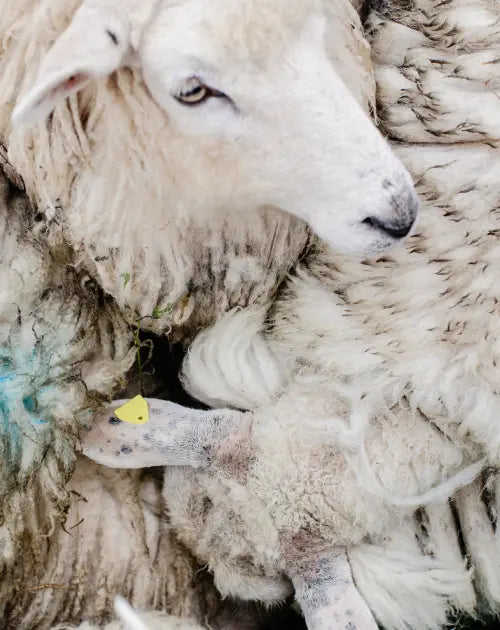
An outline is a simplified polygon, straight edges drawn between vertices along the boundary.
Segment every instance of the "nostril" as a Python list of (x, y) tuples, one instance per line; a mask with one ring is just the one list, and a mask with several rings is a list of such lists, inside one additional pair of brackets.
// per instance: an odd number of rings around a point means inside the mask
[(375, 217), (368, 217), (362, 221), (363, 223), (369, 226), (382, 231), (388, 234), (393, 238), (397, 239), (401, 239), (408, 235), (414, 223), (414, 218), (412, 218), (408, 221), (402, 222), (393, 222), (383, 221)]

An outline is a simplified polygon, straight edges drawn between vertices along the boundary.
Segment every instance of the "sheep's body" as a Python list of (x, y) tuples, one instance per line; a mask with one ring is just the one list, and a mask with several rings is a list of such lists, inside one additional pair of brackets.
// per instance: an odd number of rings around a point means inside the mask
[[(407, 246), (370, 265), (336, 256), (321, 247), (309, 256), (270, 315), (268, 338), (275, 353), (291, 366), (306, 363), (307, 382), (289, 385), (281, 405), (290, 405), (280, 417), (298, 421), (292, 410), (304, 400), (303, 416), (307, 417), (306, 442), (311, 428), (311, 391), (319, 409), (318, 418), (362, 414), (369, 427), (365, 437), (372, 470), (390, 493), (401, 496), (425, 491), (465, 461), (487, 454), (493, 466), (498, 464), (499, 313), (497, 280), (500, 261), (499, 165), (500, 107), (498, 89), (499, 9), (494, 2), (457, 1), (435, 6), (422, 0), (411, 9), (396, 2), (385, 3), (370, 18), (383, 124), (389, 135), (405, 144), (396, 147), (415, 178), (424, 208), (418, 231)], [(500, 604), (498, 540), (491, 520), (497, 512), (496, 475), (491, 473), (487, 485), (491, 493), (486, 501), (480, 482), (460, 491), (455, 499), (478, 592), (496, 610)], [(223, 332), (230, 328), (222, 323), (211, 332), (207, 331), (193, 349), (185, 367), (185, 384), (208, 402), (223, 401), (237, 405), (240, 387), (237, 353), (228, 355), (224, 381), (218, 368), (222, 362), (215, 349), (251, 345), (248, 324), (240, 326), (240, 338), (227, 346)], [(386, 624), (398, 628), (404, 619), (412, 627), (423, 627), (422, 613), (426, 615), (429, 628), (445, 621), (446, 595), (435, 609), (430, 600), (440, 592), (437, 583), (422, 592), (421, 604), (414, 607), (407, 596), (399, 618), (386, 607), (380, 612), (381, 593), (375, 580), (364, 580), (376, 567), (360, 549), (350, 552), (355, 577), (373, 609)], [(428, 507), (430, 540), (427, 550), (442, 567), (454, 567), (457, 583), (446, 586), (459, 608), (469, 609), (474, 600), (457, 543), (447, 544), (454, 519), (448, 505)], [(289, 479), (296, 481), (293, 470), (280, 471), (287, 454), (276, 468), (258, 475), (274, 481), (258, 486), (266, 505), (293, 503)], [(335, 526), (335, 536), (347, 529), (337, 515), (324, 513), (323, 502), (312, 498), (307, 510), (311, 517), (294, 525), (317, 529), (316, 517)], [(381, 511), (374, 510), (371, 526), (364, 511), (359, 534), (352, 525), (348, 537), (382, 532)], [(334, 382), (340, 390), (358, 393), (376, 390), (379, 396), (359, 402), (336, 401)], [(385, 417), (386, 431), (373, 436), (381, 422), (381, 404), (392, 411)], [(179, 520), (188, 536), (187, 512), (179, 501)], [(412, 540), (398, 535), (401, 550), (411, 554)], [(358, 501), (374, 480), (365, 476)], [(351, 506), (349, 522), (356, 523), (358, 506)], [(225, 556), (209, 551), (214, 567)], [(392, 596), (397, 603), (401, 582), (393, 585)], [(273, 462), (282, 441), (273, 439)], [(268, 455), (257, 459), (264, 468), (269, 464)], [(321, 497), (322, 478), (312, 496)], [(293, 448), (303, 462), (305, 448)], [(253, 374), (259, 374), (259, 363), (253, 362)], [(240, 404), (248, 409), (248, 400), (240, 396)], [(339, 488), (337, 475), (331, 488)], [(209, 369), (214, 358), (217, 369)]]
[[(149, 609), (157, 606), (187, 618), (212, 618), (219, 607), (219, 600), (209, 580), (203, 579), (194, 560), (178, 542), (170, 529), (152, 511), (161, 499), (159, 488), (139, 475), (102, 470), (86, 460), (79, 460), (74, 471), (78, 436), (78, 426), (89, 422), (96, 407), (119, 386), (134, 359), (132, 333), (115, 304), (104, 296), (90, 276), (73, 270), (71, 248), (60, 246), (49, 251), (37, 214), (22, 191), (0, 174), (0, 275), (2, 279), (0, 303), (0, 442), (1, 446), (0, 495), (2, 502), (0, 616), (3, 628), (49, 630), (55, 623), (108, 618), (115, 592), (122, 591), (139, 607)], [(136, 576), (127, 576), (130, 565), (136, 567)], [(65, 525), (60, 520), (67, 509)]]
[[(30, 354), (37, 343), (31, 329), (35, 314), (49, 324), (44, 360), (52, 361), (63, 345), (65, 354), (46, 378), (64, 381), (42, 402), (52, 420), (38, 448), (31, 445), (32, 415), (18, 412), (25, 391), (16, 391), (16, 423), (23, 437), (17, 455), (23, 463), (2, 468), (4, 495), (2, 559), (6, 575), (2, 588), (2, 618), (11, 628), (43, 630), (58, 622), (73, 623), (85, 618), (101, 621), (109, 615), (112, 596), (119, 590), (139, 609), (161, 607), (181, 616), (210, 620), (220, 603), (208, 580), (202, 578), (186, 550), (177, 543), (171, 531), (148, 516), (139, 494), (141, 483), (135, 474), (113, 474), (81, 461), (68, 489), (63, 486), (74, 468), (78, 426), (75, 411), (90, 409), (116, 389), (134, 359), (131, 324), (160, 333), (172, 330), (172, 338), (190, 340), (199, 328), (210, 324), (229, 309), (250, 304), (267, 307), (277, 288), (309, 240), (305, 224), (279, 211), (264, 210), (247, 215), (239, 213), (180, 215), (178, 209), (163, 203), (168, 187), (161, 175), (169, 170), (169, 134), (162, 111), (153, 103), (136, 71), (120, 70), (114, 78), (89, 87), (78, 97), (58, 109), (47, 126), (41, 125), (29, 136), (11, 132), (9, 120), (19, 90), (30, 84), (47, 49), (66, 27), (79, 2), (24, 1), (7, 3), (0, 14), (0, 32), (3, 44), (0, 59), (0, 136), (8, 151), (8, 161), (2, 156), (2, 165), (13, 179), (23, 185), (37, 210), (31, 215), (13, 214), (10, 202), (2, 208), (0, 220), (9, 223), (1, 238), (13, 238), (13, 246), (2, 246), (1, 344), (14, 343), (16, 351)], [(346, 48), (330, 45), (330, 54), (339, 56), (341, 67), (360, 101), (368, 108), (372, 86), (368, 55), (354, 12), (345, 3), (331, 21), (332, 39), (346, 41)], [(22, 344), (13, 333), (19, 309), (24, 319)], [(57, 523), (57, 515), (67, 507), (70, 536)], [(280, 367), (265, 384), (271, 393), (280, 382)], [(106, 554), (100, 555), (97, 531), (111, 542)], [(39, 364), (27, 379), (28, 388), (38, 387)], [(128, 153), (117, 130), (130, 130)], [(6, 435), (5, 450), (13, 449), (12, 435)], [(169, 230), (157, 232), (159, 215)], [(24, 372), (23, 355), (14, 370)], [(20, 272), (24, 280), (22, 293), (17, 282)], [(134, 579), (130, 576), (130, 565), (138, 571)], [(117, 529), (127, 538), (128, 545), (117, 534)], [(80, 285), (88, 273), (93, 279)]]
[[(386, 3), (370, 17), (384, 123), (391, 136), (405, 143), (397, 149), (417, 181), (424, 209), (419, 231), (406, 247), (371, 265), (342, 258), (319, 246), (303, 263), (270, 314), (267, 337), (274, 353), (290, 366), (289, 380), (275, 403), (265, 391), (257, 402), (268, 406), (253, 412), (253, 432), (237, 458), (222, 458), (209, 473), (167, 469), (165, 490), (173, 521), (183, 537), (213, 569), (220, 590), (268, 600), (283, 597), (283, 539), (302, 529), (335, 545), (347, 545), (354, 575), (365, 598), (386, 627), (434, 628), (444, 623), (450, 606), (469, 611), (476, 602), (456, 539), (449, 540), (455, 519), (447, 504), (427, 507), (428, 533), (422, 526), (419, 550), (412, 539), (418, 530), (400, 498), (425, 492), (486, 454), (493, 467), (498, 464), (499, 313), (496, 280), (500, 264), (498, 158), (500, 107), (498, 96), (499, 7), (493, 2), (457, 0), (436, 6), (423, 0), (409, 10), (406, 4)], [(222, 321), (195, 343), (185, 368), (185, 380), (191, 390), (209, 402), (252, 408), (252, 400), (240, 394), (247, 374), (261, 375), (260, 360), (241, 350), (260, 347), (263, 339), (255, 334), (253, 317), (246, 314), (237, 339), (232, 336), (239, 326)], [(459, 491), (455, 499), (467, 549), (476, 571), (476, 589), (494, 609), (500, 603), (498, 545), (490, 514), (496, 514), (495, 474), (487, 482), (494, 495), (485, 501), (479, 482)], [(391, 581), (403, 556), (405, 569), (415, 569), (420, 585), (409, 595), (405, 580)], [(473, 540), (474, 522), (482, 540)], [(360, 544), (367, 535), (372, 544)]]

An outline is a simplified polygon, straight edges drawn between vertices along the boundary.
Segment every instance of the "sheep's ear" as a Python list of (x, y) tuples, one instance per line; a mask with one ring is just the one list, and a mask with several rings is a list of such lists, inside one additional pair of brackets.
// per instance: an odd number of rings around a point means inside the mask
[(77, 12), (69, 26), (50, 49), (42, 63), (35, 84), (26, 96), (19, 101), (12, 115), (12, 122), (14, 126), (35, 122), (49, 115), (60, 101), (80, 90), (92, 80), (110, 74), (128, 61), (130, 50), (130, 27), (126, 13), (117, 9), (113, 3), (100, 3), (93, 0), (87, 0)]

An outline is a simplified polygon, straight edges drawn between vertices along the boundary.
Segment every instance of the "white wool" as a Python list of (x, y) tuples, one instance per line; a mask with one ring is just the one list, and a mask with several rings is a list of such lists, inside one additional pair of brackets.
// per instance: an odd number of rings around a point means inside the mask
[(251, 409), (269, 403), (275, 393), (281, 386), (287, 374), (287, 368), (269, 345), (261, 332), (267, 309), (258, 309), (247, 308), (231, 311), (219, 318), (214, 326), (198, 334), (189, 349), (183, 364), (182, 379), (186, 389), (194, 397), (213, 407), (230, 406), (247, 409)]
[(115, 599), (115, 610), (117, 614), (122, 621), (124, 626), (128, 630), (148, 630), (149, 625), (138, 616), (123, 597), (117, 596)]
[[(216, 586), (224, 596), (258, 600), (269, 604), (284, 600), (291, 592), (290, 584), (276, 573), (278, 534), (264, 505), (257, 503), (246, 489), (235, 483), (222, 483), (206, 475), (196, 473), (189, 468), (166, 468), (163, 495), (168, 502), (172, 525), (182, 541), (187, 547), (196, 551), (214, 575)], [(229, 516), (234, 529), (239, 532), (228, 537), (221, 524), (227, 521)]]
[[(362, 544), (348, 551), (349, 558), (356, 584), (364, 596), (380, 624), (388, 630), (407, 630), (415, 628), (422, 630), (433, 630), (447, 623), (447, 616), (451, 599), (452, 604), (462, 611), (472, 613), (476, 602), (471, 582), (471, 571), (466, 569), (465, 561), (457, 550), (453, 559), (436, 556), (424, 555), (417, 541), (418, 531), (413, 522), (409, 520), (394, 529), (377, 544)], [(453, 532), (451, 542), (455, 541), (457, 535)]]
[[(433, 628), (444, 623), (451, 607), (471, 612), (475, 603), (471, 583), (494, 610), (499, 608), (497, 535), (477, 483), (469, 484), (488, 460), (496, 467), (500, 453), (499, 346), (498, 285), (500, 187), (498, 182), (500, 126), (498, 44), (500, 8), (491, 0), (453, 0), (443, 5), (419, 0), (410, 9), (386, 2), (369, 18), (384, 129), (397, 141), (396, 149), (416, 181), (423, 211), (415, 234), (405, 246), (374, 262), (339, 256), (321, 244), (307, 256), (274, 305), (264, 329), (255, 334), (256, 346), (265, 333), (277, 365), (288, 366), (272, 400), (254, 414), (254, 437), (258, 454), (251, 461), (248, 484), (258, 503), (266, 506), (278, 531), (304, 528), (350, 548), (351, 559), (359, 553), (358, 586), (380, 620), (390, 628)], [(216, 327), (202, 336), (209, 351), (203, 354), (201, 343), (192, 350), (200, 355), (199, 372), (189, 370), (189, 389), (199, 392), (227, 392), (226, 404), (238, 406), (234, 387), (245, 373), (230, 348), (226, 363), (233, 369), (213, 371), (209, 380), (211, 364), (224, 365), (224, 328)], [(413, 549), (411, 528), (398, 534), (402, 552), (395, 556), (402, 572), (410, 569), (410, 577), (392, 581), (388, 536), (409, 511), (394, 506), (411, 506), (419, 497), (432, 503), (423, 509), (429, 519), (428, 552)], [(467, 487), (455, 494), (456, 507), (473, 573), (465, 571), (457, 541), (457, 526), (441, 501), (463, 484)], [(355, 545), (367, 534), (375, 540), (376, 553)], [(238, 338), (239, 347), (254, 348), (250, 325), (248, 338)], [(215, 491), (201, 473), (197, 475), (208, 497)], [(365, 444), (367, 458), (356, 456), (356, 446)], [(416, 569), (414, 586), (409, 588), (412, 565)], [(193, 363), (193, 354), (186, 361), (186, 374)], [(368, 580), (364, 570), (379, 576)], [(240, 406), (249, 406), (243, 394)], [(246, 376), (251, 391), (254, 381)]]
[[(161, 516), (161, 487), (138, 472), (102, 468), (84, 458), (78, 458), (75, 471), (67, 487), (71, 500), (63, 528), (54, 518), (51, 531), (39, 529), (40, 545), (35, 574), (27, 574), (23, 579), (28, 587), (56, 585), (29, 592), (29, 606), (19, 612), (16, 622), (18, 628), (48, 630), (58, 624), (72, 626), (86, 619), (101, 623), (110, 617), (115, 594), (122, 593), (138, 611), (158, 609), (167, 610), (176, 618), (211, 619), (221, 605), (210, 580), (201, 575), (199, 568), (185, 548), (178, 542), (174, 532)], [(23, 562), (27, 563), (27, 556), (23, 555)]]
[(46, 550), (47, 538), (56, 528), (57, 517), (68, 504), (69, 496), (65, 486), (74, 466), (78, 431), (104, 399), (110, 396), (133, 361), (130, 330), (114, 305), (104, 297), (88, 275), (76, 272), (66, 249), (50, 250), (42, 236), (43, 228), (20, 186), (19, 178), (10, 181), (0, 174), (0, 275), (2, 279), (0, 291), (0, 384), (1, 445), (0, 490), (2, 505), (1, 549), (0, 564), (6, 579), (2, 582), (1, 616), (10, 622), (7, 608), (18, 595), (18, 584), (35, 579)]
[[(498, 475), (494, 475), (490, 480), (489, 488), (481, 479), (472, 485), (462, 489), (457, 495), (456, 500), (457, 511), (461, 522), (464, 539), (470, 554), (473, 559), (474, 575), (479, 592), (485, 597), (486, 601), (495, 603), (495, 609), (499, 609), (500, 595), (500, 545), (498, 529), (494, 530), (490, 525), (492, 518), (497, 518), (498, 490)], [(483, 494), (486, 490), (495, 493), (495, 503), (493, 509), (493, 514), (488, 514), (487, 506), (483, 499)]]

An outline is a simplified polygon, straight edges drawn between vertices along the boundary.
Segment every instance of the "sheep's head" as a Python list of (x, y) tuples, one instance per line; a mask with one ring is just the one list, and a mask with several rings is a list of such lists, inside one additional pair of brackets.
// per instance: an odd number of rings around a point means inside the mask
[(273, 206), (304, 219), (318, 235), (339, 251), (363, 256), (385, 251), (409, 233), (417, 214), (417, 201), (409, 175), (341, 80), (327, 54), (325, 39), (329, 32), (320, 0), (163, 0), (156, 2), (139, 30), (134, 22), (134, 10), (144, 2), (128, 0), (130, 6), (117, 0), (86, 0), (65, 32), (59, 37), (43, 63), (35, 86), (14, 111), (14, 123), (26, 122), (48, 115), (58, 102), (96, 78), (105, 76), (124, 65), (138, 64), (151, 95), (166, 113), (173, 142), (172, 163), (181, 163), (182, 182), (176, 187), (184, 192), (180, 204), (204, 212), (204, 207), (242, 209), (263, 206)]

